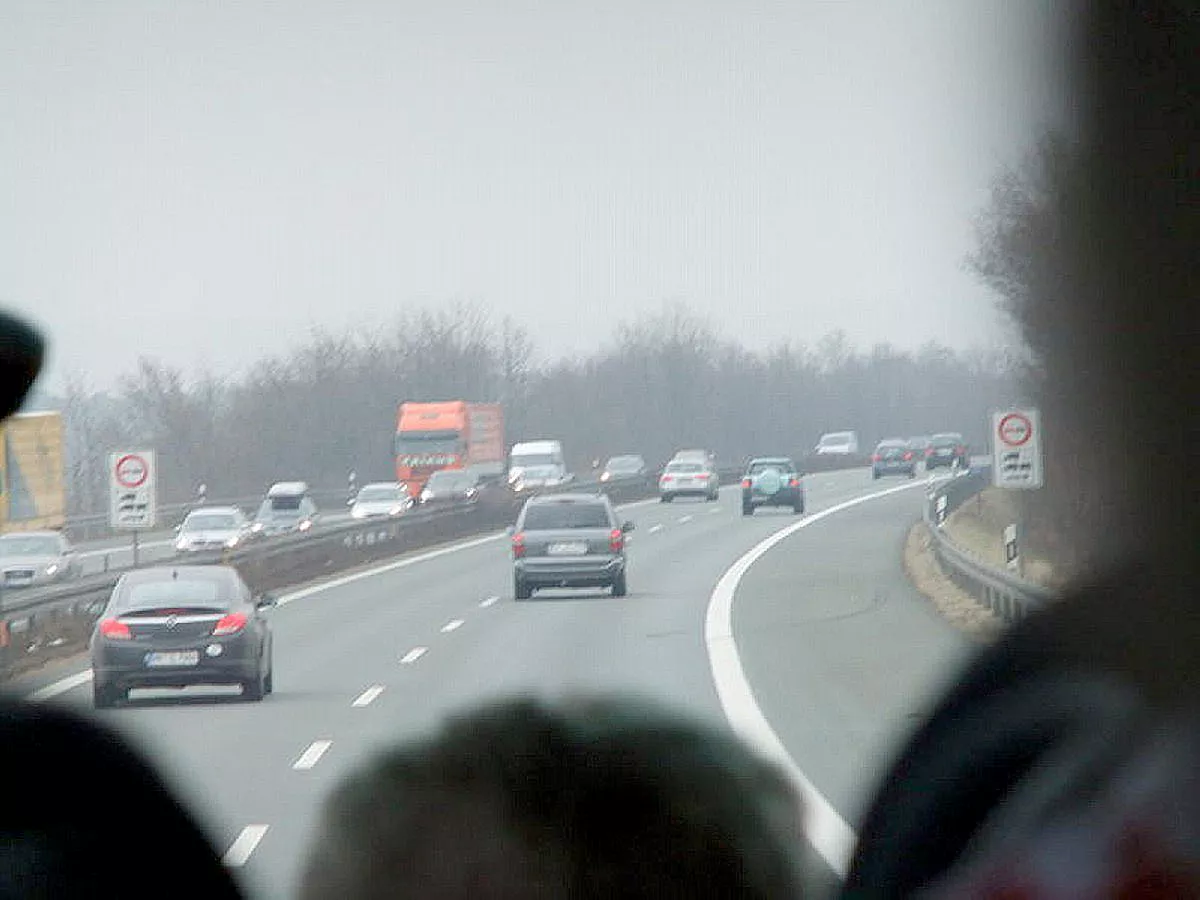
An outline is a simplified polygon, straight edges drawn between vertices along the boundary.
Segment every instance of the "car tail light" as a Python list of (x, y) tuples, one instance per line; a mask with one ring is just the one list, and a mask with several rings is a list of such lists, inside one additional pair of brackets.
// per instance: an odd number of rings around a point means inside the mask
[(667, 483), (673, 481), (673, 476), (669, 475), (664, 475), (660, 478), (662, 483)]
[(911, 461), (913, 458), (913, 453), (910, 451), (906, 451), (903, 456), (904, 461)]
[(880, 454), (877, 453), (872, 455), (872, 462), (879, 462), (883, 459)]
[(614, 553), (620, 552), (624, 546), (624, 534), (621, 529), (613, 529), (610, 533), (610, 551)]
[(743, 478), (741, 485), (742, 487), (747, 489), (751, 487), (751, 478)]
[(796, 488), (794, 487), (799, 487), (800, 483), (798, 478), (794, 477), (789, 480), (789, 487)]
[(131, 631), (125, 623), (113, 618), (102, 620), (99, 624), (99, 630), (101, 635), (106, 638), (114, 640), (131, 640), (133, 636)]
[(230, 613), (221, 618), (217, 623), (212, 632), (213, 636), (225, 636), (235, 634), (239, 632), (245, 627), (247, 620), (247, 616), (243, 613)]
[(694, 476), (700, 480), (708, 480), (710, 476), (708, 473), (700, 473)]
[(967, 449), (965, 445), (961, 445), (956, 448), (957, 453), (961, 455), (966, 453)]
[(924, 452), (926, 457), (932, 457), (934, 451), (932, 446), (925, 448)]
[(525, 556), (526, 550), (525, 540), (523, 533), (518, 533), (512, 536), (512, 551), (514, 558), (521, 558)]

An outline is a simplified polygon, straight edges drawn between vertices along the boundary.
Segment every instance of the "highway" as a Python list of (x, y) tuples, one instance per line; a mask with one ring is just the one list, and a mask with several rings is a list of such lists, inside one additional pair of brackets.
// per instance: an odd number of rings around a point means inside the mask
[[(867, 469), (808, 476), (808, 515), (770, 509), (744, 519), (736, 487), (723, 489), (720, 502), (635, 503), (624, 510), (637, 527), (630, 540), (630, 596), (615, 600), (602, 591), (539, 592), (531, 601), (514, 602), (506, 538), (496, 534), (470, 539), (286, 594), (271, 615), (275, 636), (276, 693), (262, 703), (242, 703), (235, 688), (135, 694), (133, 705), (100, 716), (145, 749), (202, 819), (213, 841), (257, 897), (290, 897), (320, 801), (340, 776), (387, 742), (422, 733), (450, 709), (517, 692), (554, 696), (573, 691), (632, 691), (660, 698), (712, 722), (731, 723), (768, 752), (776, 740), (806, 783), (826, 833), (851, 828), (890, 746), (918, 721), (936, 688), (968, 651), (965, 640), (933, 612), (903, 576), (901, 553), (907, 528), (920, 516), (923, 481), (872, 480)], [(44, 687), (41, 695), (92, 712), (86, 671), (80, 663)], [(813, 840), (827, 870), (837, 870), (838, 842), (818, 835)]]

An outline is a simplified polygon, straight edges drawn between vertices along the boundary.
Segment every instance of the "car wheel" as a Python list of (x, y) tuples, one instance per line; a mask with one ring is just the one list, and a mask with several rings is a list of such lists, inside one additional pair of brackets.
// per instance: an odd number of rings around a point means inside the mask
[(264, 694), (269, 694), (273, 693), (273, 653), (271, 658), (268, 662), (268, 667), (264, 682)]
[(911, 469), (910, 469), (908, 473), (908, 477), (911, 479), (915, 478), (916, 474), (916, 470), (915, 467)]
[(752, 516), (754, 512), (754, 508), (752, 504), (743, 503), (742, 508), (742, 516)]
[(794, 513), (798, 515), (804, 513), (804, 504), (802, 500), (793, 504), (792, 508)]
[(532, 595), (532, 590), (526, 582), (519, 578), (514, 577), (514, 597), (518, 600), (530, 599)]
[(880, 476), (881, 478), (879, 471), (875, 470), (873, 470), (873, 480), (879, 480)]
[(612, 586), (612, 596), (617, 597), (623, 597), (627, 595), (627, 589), (626, 574), (623, 572), (614, 579)]
[(265, 675), (262, 670), (262, 662), (260, 659), (259, 666), (259, 671), (255, 678), (242, 682), (242, 696), (244, 700), (255, 702), (260, 701), (265, 697)]
[(673, 495), (665, 494), (661, 497), (662, 502), (666, 503), (670, 503), (674, 499)]
[(128, 693), (126, 689), (118, 689), (106, 683), (93, 680), (93, 702), (94, 708), (99, 709), (112, 708), (119, 700), (127, 699)]

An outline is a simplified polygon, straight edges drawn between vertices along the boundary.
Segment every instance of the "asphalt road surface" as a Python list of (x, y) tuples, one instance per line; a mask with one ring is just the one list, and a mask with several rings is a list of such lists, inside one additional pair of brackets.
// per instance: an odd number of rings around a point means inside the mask
[(271, 615), (275, 635), (275, 694), (262, 703), (241, 702), (235, 689), (135, 692), (129, 708), (90, 713), (89, 675), (82, 663), (44, 676), (39, 697), (89, 710), (89, 714), (99, 715), (146, 750), (207, 827), (210, 837), (255, 896), (291, 896), (321, 799), (340, 776), (377, 748), (432, 727), (447, 711), (513, 692), (557, 696), (570, 691), (624, 690), (655, 696), (713, 722), (731, 725), (766, 752), (782, 756), (809, 795), (811, 837), (826, 878), (838, 871), (852, 828), (888, 750), (915, 724), (943, 680), (967, 653), (967, 645), (910, 587), (902, 571), (901, 553), (906, 530), (920, 516), (923, 480), (871, 480), (869, 469), (808, 476), (808, 515), (777, 509), (741, 516), (737, 487), (723, 489), (720, 503), (643, 501), (624, 508), (638, 529), (630, 536), (629, 596), (616, 600), (605, 591), (540, 592), (531, 601), (514, 602), (506, 538), (502, 534), (467, 540), (286, 594)]

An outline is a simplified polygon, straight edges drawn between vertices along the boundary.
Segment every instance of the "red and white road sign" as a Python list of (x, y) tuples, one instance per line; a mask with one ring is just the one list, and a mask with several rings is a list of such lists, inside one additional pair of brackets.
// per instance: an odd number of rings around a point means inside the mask
[(1000, 417), (997, 427), (997, 437), (1001, 443), (1008, 447), (1020, 447), (1026, 445), (1033, 438), (1034, 430), (1031, 418), (1022, 412), (1013, 411), (1005, 414)]
[(142, 486), (146, 481), (149, 475), (150, 468), (145, 458), (136, 454), (124, 454), (117, 459), (114, 469), (114, 477), (120, 486), (129, 489), (134, 489)]

